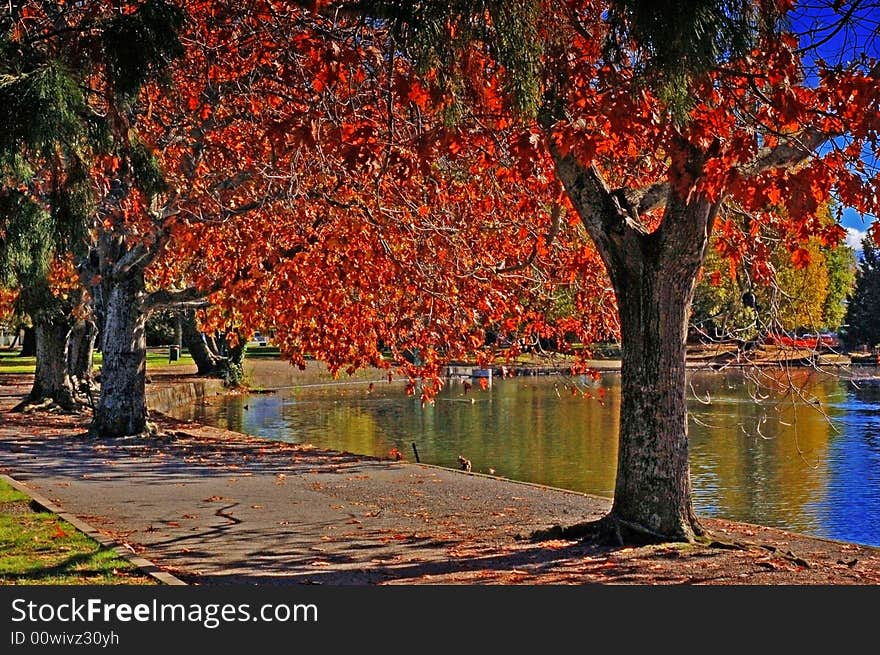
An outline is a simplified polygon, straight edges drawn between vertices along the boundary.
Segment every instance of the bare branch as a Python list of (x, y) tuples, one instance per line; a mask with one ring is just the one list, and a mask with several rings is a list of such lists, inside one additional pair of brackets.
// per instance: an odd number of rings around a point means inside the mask
[[(552, 205), (551, 216), (551, 226), (547, 233), (543, 236), (546, 246), (550, 246), (554, 240), (559, 231), (562, 207), (560, 203), (556, 202)], [(503, 266), (496, 267), (495, 273), (503, 274), (520, 271), (529, 267), (533, 263), (537, 256), (538, 248), (536, 243), (532, 248), (530, 253), (526, 260), (520, 263), (505, 267)]]
[(146, 266), (151, 258), (151, 248), (143, 244), (139, 244), (128, 251), (114, 264), (111, 273), (112, 278), (121, 278), (127, 275), (131, 270), (140, 265)]

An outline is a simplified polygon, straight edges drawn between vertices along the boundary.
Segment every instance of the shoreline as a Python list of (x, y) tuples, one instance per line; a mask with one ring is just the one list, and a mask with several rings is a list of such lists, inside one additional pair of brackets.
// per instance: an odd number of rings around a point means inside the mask
[[(585, 582), (687, 584), (880, 584), (880, 549), (722, 519), (700, 518), (711, 531), (713, 542), (694, 545), (669, 544), (619, 549), (563, 540), (532, 542), (527, 537), (534, 530), (600, 517), (611, 501), (574, 492), (436, 467), (300, 447), (157, 416), (168, 437), (140, 442), (102, 442), (81, 439), (82, 418), (49, 415), (8, 415), (14, 394), (3, 393), (0, 404), (5, 419), (0, 430), (0, 470), (46, 496), (70, 514), (86, 520), (107, 537), (125, 544), (166, 571), (190, 583), (323, 584), (581, 584)], [(153, 384), (177, 384), (157, 371)]]

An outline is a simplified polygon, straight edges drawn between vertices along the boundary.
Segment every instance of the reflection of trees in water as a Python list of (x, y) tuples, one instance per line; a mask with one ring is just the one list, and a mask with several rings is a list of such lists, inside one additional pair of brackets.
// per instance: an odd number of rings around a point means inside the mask
[(833, 406), (844, 398), (839, 378), (808, 369), (767, 368), (724, 375), (695, 375), (693, 382), (695, 395), (710, 399), (710, 405), (691, 407), (699, 423), (692, 428), (694, 470), (711, 474), (715, 485), (712, 511), (717, 514), (774, 525), (810, 530), (818, 526), (807, 507), (824, 498), (829, 472), (828, 443), (838, 430), (833, 418), (841, 412)]
[[(310, 422), (319, 421), (332, 437), (332, 447), (366, 454), (385, 455), (393, 446), (409, 456), (411, 442), (416, 440), (422, 461), (454, 467), (459, 454), (471, 459), (474, 471), (487, 472), (491, 467), (500, 476), (549, 484), (592, 493), (610, 494), (613, 489), (616, 454), (616, 439), (619, 409), (619, 386), (614, 382), (603, 401), (582, 397), (580, 385), (576, 397), (571, 392), (577, 381), (567, 378), (498, 380), (490, 391), (470, 390), (467, 394), (459, 382), (451, 382), (438, 397), (435, 404), (423, 407), (416, 400), (397, 397), (349, 392), (334, 404), (329, 391), (298, 394), (302, 411), (308, 412)], [(294, 406), (286, 408), (286, 412), (297, 411)]]
[(877, 405), (880, 409), (880, 381), (860, 381), (856, 380), (847, 384), (847, 396), (852, 399), (867, 405)]
[(880, 522), (876, 521), (880, 513), (880, 387), (875, 383), (863, 383), (856, 384), (846, 384), (845, 403), (847, 411), (843, 420), (846, 426), (841, 438), (834, 440), (831, 447), (831, 457), (835, 463), (830, 475), (826, 500), (818, 509), (823, 514), (824, 534), (835, 538), (876, 545), (880, 544)]

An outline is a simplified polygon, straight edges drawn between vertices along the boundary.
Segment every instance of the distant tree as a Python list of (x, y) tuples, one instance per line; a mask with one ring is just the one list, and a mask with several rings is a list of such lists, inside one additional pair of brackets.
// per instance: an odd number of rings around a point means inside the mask
[(811, 239), (802, 245), (798, 259), (793, 259), (789, 252), (775, 253), (772, 262), (775, 272), (775, 279), (769, 289), (770, 301), (766, 321), (771, 328), (778, 327), (785, 331), (796, 332), (815, 332), (823, 327), (823, 314), (828, 292), (828, 270), (825, 255), (817, 239)]
[(845, 323), (849, 326), (846, 337), (847, 343), (850, 347), (863, 344), (873, 347), (880, 343), (880, 250), (871, 235), (867, 235), (862, 241), (863, 255), (856, 274), (855, 288), (847, 309)]
[(828, 290), (823, 311), (823, 320), (826, 330), (837, 331), (845, 322), (848, 296), (853, 293), (857, 268), (857, 261), (855, 251), (850, 247), (842, 244), (834, 248), (824, 249), (828, 278)]
[[(855, 270), (855, 253), (842, 241), (842, 233), (829, 233), (823, 238), (814, 237), (799, 243), (793, 243), (773, 225), (758, 228), (747, 218), (740, 216), (726, 219), (738, 249), (735, 258), (730, 257), (731, 238), (713, 237), (703, 268), (703, 274), (695, 290), (691, 323), (698, 333), (708, 339), (751, 339), (763, 332), (778, 330), (812, 332), (839, 329), (846, 311), (846, 298), (852, 292)], [(819, 219), (828, 229), (837, 226), (829, 203), (816, 212)]]

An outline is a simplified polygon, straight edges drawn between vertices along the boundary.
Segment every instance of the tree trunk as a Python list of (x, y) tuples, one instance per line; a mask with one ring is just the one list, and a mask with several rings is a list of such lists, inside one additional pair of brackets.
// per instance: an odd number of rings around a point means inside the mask
[(80, 408), (76, 401), (73, 384), (68, 374), (67, 362), (68, 354), (68, 338), (71, 328), (66, 320), (55, 321), (38, 315), (34, 320), (36, 367), (34, 381), (31, 391), (27, 398), (14, 409), (21, 410), (31, 405), (51, 400), (54, 404), (66, 411), (76, 411)]
[(228, 354), (226, 358), (222, 363), (221, 372), (225, 385), (231, 387), (238, 387), (242, 386), (244, 379), (244, 359), (247, 347), (247, 342), (239, 331), (238, 335), (238, 343), (233, 347), (228, 347)]
[(22, 349), (19, 355), (23, 357), (36, 356), (37, 350), (35, 328), (31, 327), (24, 327), (24, 335), (22, 341)]
[(686, 394), (686, 338), (689, 311), (696, 274), (666, 257), (653, 258), (643, 254), (640, 275), (623, 274), (619, 279), (617, 294), (621, 325), (622, 353), (622, 387), (618, 463), (614, 500), (610, 517), (622, 540), (676, 540), (691, 541), (703, 532), (693, 510), (689, 469)]
[[(621, 324), (622, 367), (618, 465), (612, 510), (599, 524), (600, 534), (609, 531), (617, 541), (691, 541), (703, 532), (693, 510), (689, 467), (685, 367), (687, 326), (696, 278), (705, 256), (709, 235), (722, 198), (711, 199), (695, 187), (680, 188), (685, 181), (695, 185), (707, 157), (682, 138), (670, 168), (685, 174), (673, 182), (632, 194), (610, 188), (596, 166), (585, 166), (570, 153), (562, 156), (551, 139), (550, 146), (560, 180), (605, 264), (616, 294)], [(662, 223), (652, 231), (644, 225), (641, 215), (657, 206), (664, 206)]]
[(183, 344), (186, 346), (198, 369), (198, 374), (203, 375), (215, 374), (218, 369), (218, 365), (221, 359), (213, 354), (209, 348), (202, 334), (198, 329), (194, 310), (189, 309), (180, 311), (180, 318)]
[(146, 359), (145, 316), (143, 304), (145, 286), (143, 269), (129, 272), (123, 278), (110, 284), (105, 307), (106, 314), (102, 342), (103, 363), (101, 370), (101, 391), (98, 405), (95, 410), (91, 431), (98, 436), (107, 438), (143, 434), (147, 427), (147, 413), (145, 397), (145, 373)]
[(174, 322), (174, 330), (173, 345), (180, 347), (184, 344), (182, 342), (183, 338), (182, 333), (183, 328), (182, 323), (183, 319), (180, 311), (173, 312)]
[(69, 342), (68, 364), (69, 374), (77, 390), (90, 394), (91, 390), (95, 343), (97, 335), (97, 327), (92, 320), (80, 319), (74, 325), (70, 333)]

